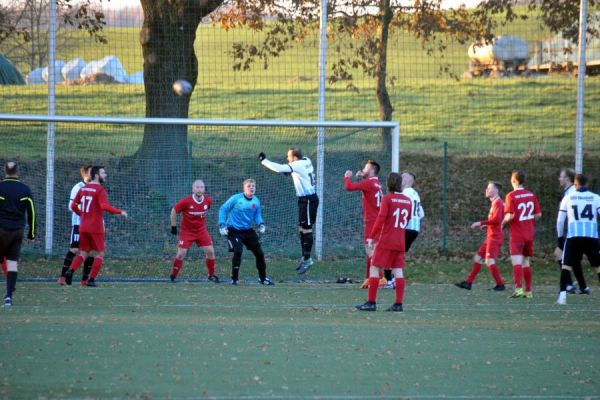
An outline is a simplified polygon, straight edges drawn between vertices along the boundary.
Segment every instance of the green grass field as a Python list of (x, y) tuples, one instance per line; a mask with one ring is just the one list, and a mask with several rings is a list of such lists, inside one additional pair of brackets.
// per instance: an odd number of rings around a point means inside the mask
[(46, 283), (20, 282), (12, 309), (0, 309), (0, 345), (2, 349), (0, 397), (8, 399), (52, 398), (176, 398), (250, 399), (269, 398), (294, 399), (410, 398), (591, 399), (600, 397), (600, 352), (599, 296), (570, 295), (566, 306), (555, 306), (556, 287), (536, 287), (534, 300), (508, 299), (508, 293), (495, 293), (479, 287), (469, 292), (448, 285), (408, 284), (402, 314), (382, 311), (393, 301), (393, 291), (380, 289), (377, 313), (357, 312), (353, 306), (365, 302), (366, 292), (353, 285), (302, 284), (279, 284), (271, 288), (248, 283), (237, 287), (204, 283), (152, 284), (107, 283), (98, 288), (64, 287)]

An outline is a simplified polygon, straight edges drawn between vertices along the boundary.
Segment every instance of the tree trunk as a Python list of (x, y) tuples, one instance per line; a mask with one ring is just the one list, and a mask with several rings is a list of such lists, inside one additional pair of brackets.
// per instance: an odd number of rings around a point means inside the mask
[[(392, 121), (393, 107), (388, 93), (386, 84), (387, 76), (387, 53), (389, 29), (393, 15), (391, 7), (390, 0), (381, 0), (380, 5), (380, 14), (381, 22), (378, 29), (377, 36), (377, 47), (375, 75), (376, 75), (376, 95), (378, 106), (379, 115), (381, 121)], [(389, 128), (383, 128), (381, 134), (382, 147), (386, 150), (392, 147), (390, 142), (391, 132)]]
[[(145, 18), (140, 34), (140, 42), (142, 46), (144, 62), (144, 80), (146, 103), (146, 117), (159, 117), (188, 118), (190, 95), (178, 96), (173, 90), (172, 84), (179, 78), (190, 82), (193, 91), (197, 81), (198, 63), (194, 48), (197, 28), (203, 17), (207, 15), (219, 6), (223, 0), (141, 0)], [(165, 194), (171, 203), (183, 193), (189, 192), (191, 168), (188, 161), (187, 138), (187, 125), (151, 125), (144, 126), (144, 134), (142, 143), (136, 154), (136, 165), (145, 177), (147, 184), (158, 193)]]

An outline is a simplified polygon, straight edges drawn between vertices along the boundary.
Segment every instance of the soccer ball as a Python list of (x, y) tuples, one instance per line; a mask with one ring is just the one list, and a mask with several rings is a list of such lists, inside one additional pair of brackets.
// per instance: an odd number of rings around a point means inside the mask
[(190, 95), (192, 91), (192, 87), (191, 83), (186, 80), (182, 79), (178, 79), (173, 83), (172, 88), (173, 86), (173, 91), (179, 96), (185, 96)]

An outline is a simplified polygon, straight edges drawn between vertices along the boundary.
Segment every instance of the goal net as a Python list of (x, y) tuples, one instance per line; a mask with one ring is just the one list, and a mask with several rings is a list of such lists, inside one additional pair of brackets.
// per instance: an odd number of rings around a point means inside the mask
[[(257, 154), (262, 151), (273, 161), (285, 164), (288, 147), (297, 146), (312, 160), (316, 172), (321, 204), (313, 256), (327, 260), (364, 258), (361, 192), (345, 192), (343, 182), (344, 171), (362, 169), (368, 159), (376, 160), (383, 166), (380, 175), (383, 185), (387, 173), (398, 166), (398, 125), (391, 123), (363, 122), (255, 121), (151, 120), (155, 132), (145, 129), (150, 120), (82, 117), (60, 117), (8, 116), (0, 116), (1, 163), (15, 158), (20, 164), (22, 180), (32, 188), (36, 204), (39, 236), (34, 245), (24, 247), (24, 254), (63, 256), (68, 247), (71, 223), (68, 201), (71, 188), (81, 180), (78, 167), (89, 164), (105, 166), (108, 174), (106, 185), (110, 204), (129, 212), (128, 220), (105, 213), (107, 254), (111, 257), (162, 260), (166, 263), (176, 253), (177, 238), (170, 234), (170, 208), (180, 199), (190, 194), (193, 180), (202, 178), (213, 204), (207, 218), (207, 228), (213, 239), (217, 256), (226, 267), (230, 259), (225, 240), (219, 236), (217, 223), (219, 207), (232, 195), (242, 191), (242, 182), (248, 178), (255, 178), (267, 231), (260, 240), (268, 259), (297, 259), (300, 255), (299, 235), (297, 225), (297, 201), (291, 177), (268, 170), (259, 163)], [(127, 277), (153, 277), (143, 267), (134, 265), (121, 273)], [(187, 257), (195, 262), (202, 257), (200, 249), (192, 248)], [(198, 268), (185, 268), (181, 274), (199, 275)], [(181, 124), (187, 127), (187, 133), (181, 134)], [(54, 134), (47, 134), (50, 121)], [(331, 271), (332, 278), (344, 272)], [(56, 271), (47, 271), (48, 277), (54, 276)]]

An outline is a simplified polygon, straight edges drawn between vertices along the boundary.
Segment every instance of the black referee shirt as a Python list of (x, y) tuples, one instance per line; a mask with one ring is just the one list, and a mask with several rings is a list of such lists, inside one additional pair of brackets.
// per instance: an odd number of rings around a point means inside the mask
[(31, 191), (29, 187), (15, 178), (7, 178), (0, 182), (0, 228), (9, 231), (19, 230), (25, 227), (25, 214), (27, 211), (27, 222), (29, 226), (28, 239), (34, 239), (36, 234), (35, 226), (36, 220), (35, 208)]

